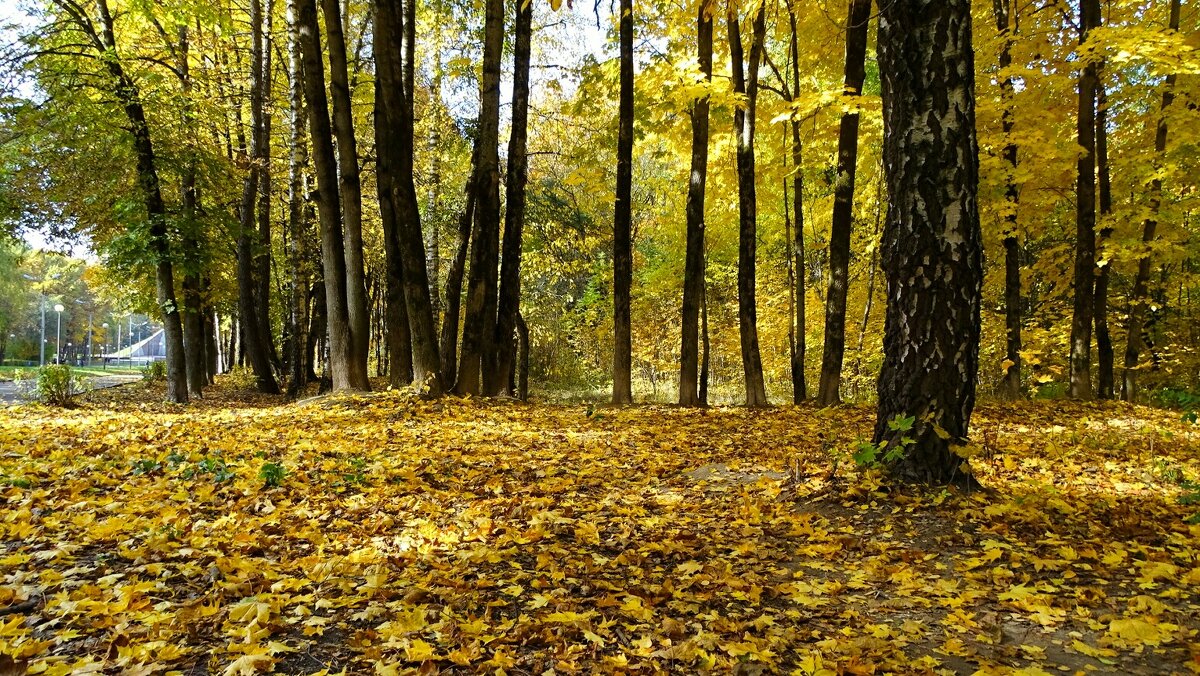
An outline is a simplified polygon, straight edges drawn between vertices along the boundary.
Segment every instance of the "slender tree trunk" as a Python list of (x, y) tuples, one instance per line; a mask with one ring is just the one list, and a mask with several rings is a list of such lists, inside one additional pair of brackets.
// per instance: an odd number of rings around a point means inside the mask
[[(1070, 396), (1080, 399), (1090, 399), (1093, 395), (1091, 377), (1091, 343), (1094, 312), (1094, 281), (1096, 238), (1095, 131), (1095, 102), (1097, 78), (1097, 64), (1090, 61), (1082, 67), (1079, 82), (1077, 129), (1078, 144), (1083, 150), (1077, 162), (1077, 200), (1073, 311), (1071, 329), (1069, 385)], [(1092, 29), (1099, 26), (1099, 0), (1080, 0), (1080, 44), (1086, 43)]]
[(521, 0), (515, 0), (516, 17), (515, 21), (512, 120), (508, 151), (504, 229), (495, 342), (497, 356), (496, 367), (489, 378), (485, 376), (485, 391), (492, 395), (504, 394), (512, 377), (516, 356), (514, 333), (520, 309), (521, 282), (520, 271), (528, 173), (527, 145), (532, 21), (532, 3)]
[(238, 295), (242, 337), (246, 356), (255, 375), (258, 389), (263, 392), (274, 394), (279, 392), (261, 325), (258, 305), (254, 249), (255, 209), (262, 169), (267, 163), (264, 118), (264, 97), (263, 14), (261, 0), (250, 0), (250, 19), (252, 39), (250, 58), (250, 144), (251, 152), (244, 181), (239, 215), (240, 227), (237, 244)]
[[(1015, 176), (1018, 164), (1018, 147), (1012, 139), (1014, 125), (1013, 96), (1013, 78), (1006, 73), (1000, 83), (1003, 106), (1001, 122), (1005, 143), (1001, 156), (1006, 164), (1004, 216), (1005, 286), (1006, 361), (1008, 365), (1001, 386), (1003, 396), (1016, 400), (1022, 396), (1021, 381), (1022, 317), (1018, 222), (1019, 190)], [(1003, 40), (999, 61), (1001, 72), (1011, 67), (1011, 49), (1016, 31), (1015, 18), (1011, 16), (1011, 0), (993, 0), (993, 7), (998, 30)]]
[(301, 57), (299, 42), (296, 38), (296, 16), (294, 2), (289, 2), (289, 59), (291, 78), (289, 91), (290, 141), (288, 198), (289, 265), (291, 289), (289, 308), (291, 331), (289, 335), (291, 359), (288, 395), (295, 398), (307, 384), (311, 366), (307, 348), (308, 311), (307, 295), (309, 276), (306, 263), (308, 229), (304, 169), (307, 164), (307, 149), (304, 136), (304, 107)]
[(394, 388), (412, 383), (413, 373), (412, 347), (407, 304), (404, 292), (404, 277), (400, 227), (394, 205), (394, 165), (397, 153), (395, 136), (400, 126), (398, 122), (390, 119), (384, 99), (385, 87), (396, 87), (400, 84), (394, 81), (396, 36), (391, 32), (396, 30), (397, 11), (389, 0), (381, 0), (376, 3), (375, 48), (377, 55), (377, 84), (375, 88), (375, 126), (378, 198), (383, 229), (386, 264), (386, 318), (388, 355), (393, 364), (389, 374), (389, 382)]
[(197, 161), (196, 154), (197, 138), (189, 57), (189, 34), (187, 26), (180, 24), (177, 29), (178, 39), (176, 51), (178, 76), (180, 80), (183, 100), (183, 122), (187, 139), (187, 149), (181, 176), (181, 207), (182, 223), (180, 227), (184, 259), (184, 277), (182, 283), (184, 306), (183, 328), (184, 332), (185, 365), (189, 395), (197, 398), (202, 397), (208, 378), (205, 356), (205, 321), (202, 285), (203, 256), (200, 243), (200, 227), (197, 222), (198, 200), (196, 185)]
[(529, 331), (523, 316), (518, 312), (516, 319), (516, 329), (518, 341), (517, 394), (518, 399), (522, 401), (528, 401), (529, 395)]
[[(205, 327), (207, 379), (207, 384), (211, 385), (215, 383), (215, 376), (223, 371), (220, 347), (220, 322), (215, 310), (210, 307), (205, 307)], [(209, 285), (205, 280), (204, 287), (206, 292)]]
[(149, 248), (155, 261), (156, 299), (160, 310), (166, 348), (167, 382), (167, 398), (176, 403), (187, 403), (189, 399), (187, 384), (182, 322), (175, 294), (170, 242), (166, 219), (166, 208), (162, 196), (155, 152), (139, 89), (136, 83), (125, 71), (118, 52), (112, 15), (105, 0), (97, 0), (102, 30), (97, 49), (107, 54), (104, 62), (113, 80), (113, 93), (124, 111), (132, 138), (139, 186), (149, 221)]
[(612, 403), (617, 404), (632, 403), (631, 291), (632, 281), (632, 160), (634, 120), (633, 0), (619, 0), (619, 84), (617, 158), (613, 237), (613, 324), (614, 330)]
[[(839, 133), (837, 173), (829, 248), (830, 281), (827, 294), (823, 356), (817, 403), (822, 406), (829, 406), (840, 402), (840, 386), (845, 346), (845, 319), (849, 278), (848, 271), (853, 220), (854, 190), (856, 173), (859, 114), (856, 109), (842, 113)], [(865, 57), (871, 8), (871, 0), (850, 0), (846, 31), (847, 41), (845, 65), (844, 92), (846, 96), (860, 97), (865, 77)]]
[[(884, 161), (890, 196), (881, 255), (889, 299), (884, 334), (884, 359), (879, 380), (875, 441), (894, 448), (906, 437), (913, 441), (892, 469), (897, 478), (941, 484), (971, 481), (960, 470), (962, 460), (952, 448), (966, 439), (974, 404), (978, 361), (982, 276), (982, 241), (977, 203), (978, 153), (975, 131), (974, 79), (970, 0), (896, 0), (881, 5), (878, 44), (884, 119)], [(911, 430), (896, 422), (896, 417), (913, 416)]]
[(369, 316), (367, 308), (362, 235), (362, 206), (357, 147), (354, 131), (347, 63), (347, 51), (343, 32), (340, 0), (320, 0), (325, 22), (329, 60), (329, 90), (333, 113), (332, 126), (336, 141), (338, 182), (343, 218), (347, 308), (351, 347), (349, 364), (354, 388), (369, 390), (367, 367), (369, 349)]
[[(699, 329), (701, 298), (704, 283), (705, 223), (705, 195), (708, 158), (710, 101), (706, 92), (694, 102), (691, 113), (692, 140), (691, 169), (688, 187), (686, 214), (686, 245), (682, 309), (682, 328), (679, 403), (682, 407), (700, 405), (699, 388)], [(697, 4), (697, 56), (705, 85), (710, 84), (712, 76), (713, 22), (704, 1)]]
[(500, 81), (503, 41), (503, 0), (486, 0), (479, 133), (476, 143), (477, 162), (474, 176), (476, 193), (475, 212), (475, 225), (472, 237), (467, 298), (460, 359), (455, 392), (461, 395), (477, 395), (482, 393), (482, 371), (484, 364), (494, 364), (494, 344), (500, 225), (499, 169), (498, 149)]
[[(377, 124), (377, 144), (382, 168), (387, 168), (387, 196), (394, 213), (394, 259), (398, 254), (399, 269), (388, 268), (400, 274), (409, 336), (412, 376), (428, 395), (437, 396), (444, 391), (436, 325), (433, 316), (414, 174), (413, 102), (414, 66), (412, 62), (415, 22), (415, 0), (408, 0), (407, 12), (399, 0), (377, 0), (375, 40), (381, 115), (376, 120), (384, 122), (383, 129)], [(410, 59), (402, 64), (398, 58), (402, 42)], [(400, 311), (397, 297), (396, 313)]]
[[(1101, 226), (1097, 249), (1099, 256), (1095, 273), (1095, 282), (1093, 300), (1094, 326), (1097, 350), (1097, 396), (1102, 399), (1113, 399), (1115, 392), (1114, 367), (1114, 350), (1108, 324), (1108, 292), (1111, 264), (1111, 257), (1105, 249), (1112, 234), (1111, 219), (1112, 206), (1111, 185), (1107, 145), (1107, 104), (1106, 89), (1102, 81), (1097, 82), (1096, 149), (1098, 176), (1098, 197)], [(1103, 71), (1102, 65), (1098, 70), (1098, 80)]]
[(254, 254), (256, 289), (255, 293), (256, 315), (260, 340), (273, 366), (279, 370), (280, 362), (273, 336), (270, 307), (271, 268), (272, 258), (272, 218), (271, 214), (272, 196), (271, 153), (272, 99), (272, 56), (273, 0), (267, 0), (263, 19), (261, 53), (261, 88), (263, 103), (261, 122), (261, 132), (257, 139), (255, 155), (259, 164), (258, 209), (257, 217), (258, 233)]
[[(1151, 245), (1155, 241), (1158, 216), (1162, 201), (1162, 180), (1157, 170), (1150, 184), (1149, 215), (1143, 222), (1142, 240), (1144, 251), (1138, 261), (1138, 266), (1130, 299), (1130, 309), (1127, 327), (1127, 342), (1123, 360), (1122, 387), (1122, 399), (1126, 401), (1136, 401), (1138, 392), (1138, 370), (1142, 352), (1146, 347), (1146, 338), (1149, 298), (1149, 282), (1151, 270)], [(1168, 136), (1167, 112), (1174, 100), (1174, 89), (1176, 85), (1176, 74), (1167, 75), (1162, 95), (1159, 118), (1155, 136), (1155, 168), (1160, 169), (1165, 152)], [(1178, 31), (1180, 23), (1181, 0), (1171, 0), (1169, 26), (1170, 31)]]
[(467, 184), (465, 207), (459, 217), (455, 254), (447, 273), (444, 297), (444, 314), (441, 326), (442, 379), (444, 383), (452, 383), (456, 381), (457, 373), (457, 345), (459, 334), (459, 322), (463, 280), (470, 243), (471, 227), (474, 219), (475, 203), (475, 187), (474, 168)]
[(698, 393), (698, 405), (707, 406), (709, 402), (709, 390), (711, 349), (708, 317), (707, 286), (706, 280), (702, 277), (701, 296), (701, 356)]
[[(803, 156), (800, 129), (800, 120), (793, 118), (789, 124), (791, 135), (791, 149), (793, 169), (792, 182), (792, 193), (795, 230), (791, 245), (793, 277), (792, 295), (795, 300), (793, 307), (794, 316), (790, 324), (793, 336), (791, 358), (791, 370), (793, 390), (793, 403), (798, 404), (807, 399), (806, 366), (806, 279), (803, 199), (804, 195)], [(792, 63), (792, 97), (798, 97), (800, 89), (798, 35), (794, 8), (790, 1), (788, 5), (790, 29), (790, 55)]]
[(302, 58), (302, 77), (308, 112), (312, 156), (318, 196), (317, 201), (321, 233), (322, 264), (325, 289), (325, 320), (329, 341), (329, 368), (333, 390), (361, 390), (367, 388), (365, 367), (354, 363), (355, 357), (347, 299), (346, 255), (339, 201), (338, 172), (325, 88), (324, 68), (315, 0), (296, 0), (298, 32)]
[(755, 278), (757, 236), (756, 231), (757, 217), (754, 144), (759, 67), (765, 36), (765, 13), (760, 6), (754, 13), (748, 75), (743, 70), (743, 53), (739, 23), (735, 11), (731, 9), (728, 18), (728, 28), (734, 91), (746, 96), (746, 107), (735, 107), (734, 124), (737, 139), (737, 162), (739, 209), (738, 302), (739, 308), (739, 329), (747, 407), (768, 406), (758, 341)]

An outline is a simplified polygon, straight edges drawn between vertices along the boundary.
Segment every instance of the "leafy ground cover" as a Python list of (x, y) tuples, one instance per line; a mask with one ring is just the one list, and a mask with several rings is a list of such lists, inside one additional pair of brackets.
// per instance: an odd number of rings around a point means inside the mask
[(1119, 404), (1028, 403), (980, 408), (973, 465), (987, 490), (968, 493), (887, 489), (851, 460), (855, 437), (870, 428), (870, 410), (846, 407), (831, 413), (808, 408), (682, 410), (668, 407), (600, 408), (456, 400), (422, 401), (397, 393), (327, 397), (291, 404), (218, 386), (204, 402), (185, 408), (160, 403), (159, 385), (142, 384), (89, 394), (80, 409), (0, 408), (0, 651), (3, 669), (43, 673), (226, 673), (577, 672), (1010, 673), (1192, 673), (1200, 670), (1198, 526), (1187, 523), (1196, 508), (1179, 503), (1200, 473), (1200, 434), (1176, 413)]

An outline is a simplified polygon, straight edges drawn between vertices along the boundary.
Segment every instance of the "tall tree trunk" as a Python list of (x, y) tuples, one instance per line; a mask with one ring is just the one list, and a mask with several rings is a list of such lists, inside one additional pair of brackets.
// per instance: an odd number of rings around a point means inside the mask
[(523, 317), (519, 312), (516, 319), (516, 328), (518, 343), (517, 388), (517, 398), (522, 401), (528, 401), (529, 395), (529, 330)]
[(355, 364), (355, 348), (352, 342), (347, 294), (346, 254), (339, 203), (338, 172), (325, 88), (324, 68), (315, 0), (296, 0), (298, 32), (302, 58), (302, 78), (307, 104), (313, 164), (318, 196), (317, 202), (321, 233), (322, 265), (325, 290), (325, 310), (324, 317), (329, 339), (329, 369), (334, 390), (361, 390), (367, 387), (365, 368)]
[[(214, 308), (206, 305), (204, 314), (205, 318), (205, 332), (206, 350), (205, 348), (207, 384), (211, 385), (215, 383), (215, 376), (222, 372), (223, 367), (220, 348), (220, 321)], [(203, 280), (203, 288), (206, 296), (209, 286), (207, 280)]]
[(619, 0), (619, 84), (617, 158), (613, 236), (613, 326), (614, 330), (612, 403), (617, 404), (632, 403), (631, 295), (633, 258), (632, 247), (632, 162), (634, 116), (633, 0)]
[(701, 355), (698, 392), (698, 405), (707, 406), (709, 402), (709, 391), (711, 351), (708, 315), (707, 290), (707, 284), (706, 279), (702, 278), (700, 319), (701, 323)]
[(299, 42), (296, 38), (296, 16), (294, 1), (289, 3), (289, 60), (291, 79), (289, 91), (290, 141), (288, 198), (289, 265), (291, 290), (289, 301), (291, 355), (288, 395), (294, 397), (304, 390), (311, 368), (307, 346), (308, 312), (307, 293), (309, 282), (306, 260), (308, 229), (304, 169), (307, 163), (307, 149), (304, 136), (304, 110), (301, 56)]
[[(707, 92), (694, 101), (691, 113), (692, 142), (691, 153), (691, 169), (688, 187), (686, 214), (686, 245), (682, 309), (682, 328), (679, 400), (680, 406), (695, 406), (700, 404), (699, 391), (699, 326), (701, 299), (704, 281), (705, 225), (705, 194), (708, 158), (710, 101)], [(708, 10), (708, 2), (697, 2), (697, 56), (705, 85), (710, 84), (712, 76), (713, 22)]]
[[(414, 65), (411, 61), (415, 27), (415, 0), (408, 0), (407, 12), (399, 0), (376, 0), (375, 48), (378, 76), (379, 112), (376, 133), (381, 169), (386, 169), (386, 200), (393, 211), (393, 260), (388, 273), (399, 273), (405, 308), (412, 376), (428, 395), (438, 396), (444, 391), (436, 325), (433, 316), (414, 174), (414, 114), (413, 109)], [(403, 64), (398, 57), (403, 43), (410, 58)], [(395, 357), (402, 359), (402, 347), (398, 347)], [(399, 313), (399, 297), (394, 310)]]
[(495, 341), (497, 358), (496, 367), (489, 378), (485, 376), (485, 390), (492, 395), (503, 394), (512, 378), (516, 353), (514, 334), (520, 309), (521, 282), (520, 271), (528, 173), (527, 147), (529, 96), (530, 91), (529, 76), (531, 55), (532, 3), (524, 0), (515, 0), (516, 17), (515, 21), (512, 120), (508, 151), (508, 169), (506, 175), (505, 214)]
[(1098, 71), (1096, 129), (1096, 148), (1099, 213), (1102, 225), (1097, 246), (1098, 257), (1093, 298), (1094, 327), (1097, 350), (1097, 396), (1102, 399), (1113, 399), (1115, 392), (1114, 367), (1114, 350), (1109, 329), (1107, 312), (1111, 257), (1105, 249), (1112, 234), (1111, 219), (1112, 205), (1111, 184), (1107, 144), (1107, 104), (1106, 89), (1100, 77), (1104, 73), (1102, 64)]
[[(1127, 327), (1127, 342), (1123, 360), (1122, 387), (1122, 400), (1135, 402), (1138, 392), (1138, 372), (1141, 353), (1146, 347), (1146, 334), (1149, 299), (1149, 281), (1151, 269), (1151, 246), (1156, 238), (1157, 221), (1162, 199), (1162, 180), (1157, 170), (1150, 184), (1149, 215), (1143, 222), (1142, 240), (1144, 251), (1138, 261), (1138, 266), (1130, 299), (1130, 309)], [(1160, 113), (1155, 136), (1155, 168), (1160, 169), (1166, 148), (1168, 133), (1167, 111), (1173, 103), (1176, 75), (1172, 73), (1166, 77), (1161, 100)], [(1181, 7), (1181, 0), (1171, 0), (1168, 26), (1171, 31), (1179, 31)]]
[[(1074, 295), (1070, 343), (1069, 393), (1073, 398), (1088, 399), (1092, 398), (1091, 365), (1091, 342), (1092, 334), (1096, 237), (1095, 134), (1095, 102), (1097, 78), (1097, 64), (1088, 60), (1080, 71), (1077, 128), (1078, 145), (1082, 147), (1077, 164), (1077, 195), (1076, 238), (1074, 274)], [(1099, 0), (1080, 0), (1080, 45), (1086, 44), (1092, 28), (1099, 26)]]
[[(1018, 224), (1019, 190), (1015, 177), (1018, 164), (1018, 147), (1011, 137), (1014, 126), (1013, 96), (1014, 88), (1012, 76), (1005, 72), (1000, 84), (1003, 107), (1001, 122), (1005, 143), (1002, 153), (1005, 169), (1004, 243), (1005, 253), (1005, 293), (1006, 359), (1008, 366), (1000, 389), (1003, 395), (1011, 399), (1021, 398), (1022, 305), (1020, 271), (1020, 256)], [(997, 29), (1003, 41), (999, 57), (999, 67), (1004, 73), (1011, 65), (1011, 48), (1015, 40), (1016, 26), (1015, 17), (1011, 16), (1012, 8), (1011, 0), (992, 0)]]
[(263, 108), (261, 122), (261, 132), (254, 152), (259, 161), (258, 210), (257, 217), (258, 233), (254, 254), (256, 288), (255, 292), (256, 316), (260, 340), (273, 366), (278, 369), (280, 365), (278, 352), (274, 344), (270, 310), (271, 264), (272, 260), (272, 219), (271, 215), (272, 195), (271, 154), (272, 98), (272, 56), (273, 0), (266, 0), (264, 19), (261, 53), (260, 88), (263, 96)]
[(189, 396), (200, 398), (208, 381), (208, 376), (205, 355), (205, 320), (202, 283), (203, 256), (200, 243), (200, 227), (197, 222), (198, 202), (196, 185), (197, 165), (197, 137), (189, 56), (189, 34), (187, 25), (181, 24), (177, 29), (178, 40), (176, 50), (178, 75), (181, 84), (183, 103), (183, 123), (188, 144), (181, 174), (181, 236), (184, 259), (184, 277), (182, 283), (184, 306), (183, 322), (185, 363)]
[[(806, 366), (806, 279), (803, 200), (804, 196), (803, 157), (800, 129), (801, 120), (793, 118), (790, 122), (792, 162), (793, 166), (792, 193), (795, 230), (791, 245), (793, 280), (792, 296), (795, 300), (793, 306), (794, 316), (790, 323), (793, 336), (791, 355), (791, 370), (793, 390), (793, 403), (798, 404), (807, 399)], [(790, 32), (789, 48), (792, 65), (792, 97), (798, 97), (800, 88), (798, 36), (794, 6), (790, 1), (788, 5)]]
[(320, 0), (325, 22), (330, 71), (329, 78), (329, 90), (333, 115), (332, 122), (337, 154), (337, 174), (343, 216), (347, 311), (350, 331), (351, 348), (349, 364), (354, 388), (369, 390), (367, 366), (369, 350), (369, 314), (367, 304), (363, 257), (361, 189), (356, 141), (354, 133), (345, 39), (343, 33), (340, 0)]
[[(856, 172), (859, 114), (856, 110), (842, 112), (839, 134), (837, 172), (829, 248), (829, 264), (830, 278), (826, 303), (823, 356), (818, 395), (818, 405), (829, 406), (840, 402), (840, 385), (845, 347), (845, 319), (849, 278), (848, 273), (851, 234), (853, 222), (854, 192)], [(860, 96), (865, 78), (865, 57), (871, 8), (871, 0), (850, 0), (846, 30), (846, 53), (844, 73), (844, 95), (856, 97)]]
[(189, 399), (186, 377), (186, 366), (182, 322), (174, 288), (174, 277), (165, 203), (162, 196), (154, 146), (138, 86), (125, 70), (117, 48), (113, 19), (106, 0), (97, 0), (102, 31), (96, 48), (107, 56), (103, 60), (113, 80), (113, 94), (124, 111), (132, 138), (139, 186), (149, 222), (149, 248), (155, 261), (156, 300), (160, 310), (166, 348), (167, 382), (167, 398), (176, 403), (187, 403)]
[(467, 300), (457, 381), (454, 388), (458, 395), (479, 395), (482, 391), (482, 371), (484, 363), (494, 364), (494, 344), (500, 224), (499, 169), (498, 146), (501, 60), (503, 47), (503, 0), (486, 0), (479, 128), (476, 144), (475, 197), (475, 222), (471, 245)]
[(743, 70), (743, 53), (739, 23), (734, 8), (728, 14), (728, 28), (734, 91), (746, 96), (746, 107), (735, 107), (734, 124), (737, 140), (737, 163), (739, 207), (738, 303), (739, 307), (739, 332), (747, 406), (756, 407), (768, 405), (762, 368), (758, 337), (755, 285), (756, 271), (757, 217), (754, 144), (759, 67), (765, 36), (765, 13), (760, 6), (754, 14), (748, 69), (748, 75)]
[[(878, 44), (884, 119), (884, 159), (890, 197), (881, 254), (889, 301), (885, 323), (884, 358), (879, 380), (875, 440), (896, 448), (904, 437), (914, 440), (892, 469), (897, 478), (941, 484), (970, 481), (959, 469), (963, 461), (952, 449), (966, 438), (974, 404), (978, 361), (982, 276), (982, 241), (977, 203), (978, 170), (970, 0), (896, 0), (881, 5)], [(911, 430), (893, 420), (902, 416), (914, 417)]]
[(274, 394), (279, 392), (260, 320), (254, 251), (255, 209), (262, 169), (270, 159), (265, 155), (264, 96), (263, 14), (261, 0), (250, 0), (250, 17), (252, 40), (250, 58), (250, 142), (251, 152), (244, 181), (239, 215), (240, 227), (237, 243), (238, 296), (242, 338), (246, 357), (255, 375), (258, 389), (263, 392)]

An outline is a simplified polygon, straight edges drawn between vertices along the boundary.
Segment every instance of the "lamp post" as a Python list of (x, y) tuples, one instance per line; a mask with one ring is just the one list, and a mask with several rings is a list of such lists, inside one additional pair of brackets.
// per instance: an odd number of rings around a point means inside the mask
[(104, 356), (109, 352), (108, 347), (108, 337), (107, 330), (109, 326), (107, 322), (102, 322), (102, 327), (104, 331), (104, 342), (102, 346), (102, 368), (106, 369), (108, 360)]
[(57, 314), (56, 343), (56, 363), (61, 362), (61, 313), (65, 308), (60, 302), (53, 307)]

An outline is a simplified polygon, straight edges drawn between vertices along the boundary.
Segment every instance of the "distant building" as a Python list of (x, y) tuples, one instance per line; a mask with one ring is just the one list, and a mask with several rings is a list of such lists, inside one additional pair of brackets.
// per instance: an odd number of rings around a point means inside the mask
[(135, 344), (111, 353), (103, 354), (104, 362), (125, 362), (144, 365), (154, 361), (161, 361), (166, 359), (165, 335), (164, 331), (160, 329), (149, 337)]

